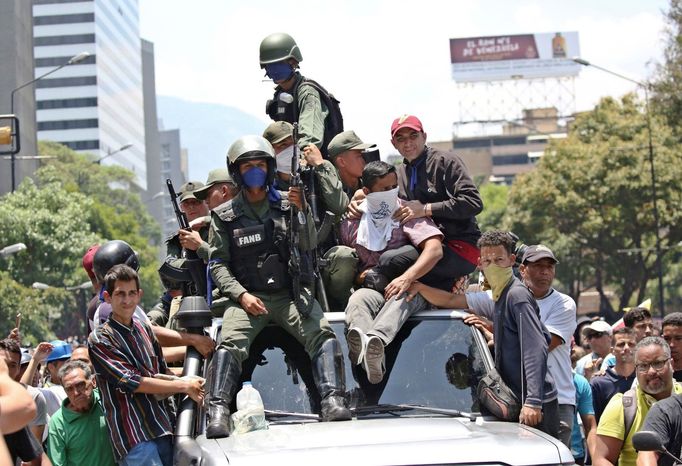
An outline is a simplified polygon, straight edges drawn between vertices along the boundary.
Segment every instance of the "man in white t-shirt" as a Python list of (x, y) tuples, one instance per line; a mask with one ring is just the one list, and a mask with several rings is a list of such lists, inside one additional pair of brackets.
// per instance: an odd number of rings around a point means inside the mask
[[(522, 263), (519, 269), (523, 280), (535, 297), (540, 311), (540, 319), (551, 335), (552, 339), (550, 343), (547, 363), (549, 372), (554, 380), (558, 393), (560, 421), (559, 434), (560, 440), (570, 448), (570, 443), (575, 407), (575, 392), (570, 355), (570, 341), (576, 326), (576, 305), (572, 298), (551, 287), (555, 276), (555, 266), (558, 262), (551, 250), (544, 245), (534, 245), (528, 247), (522, 259)], [(489, 292), (472, 292), (465, 294), (467, 306), (477, 314), (492, 320), (494, 309), (494, 302)]]

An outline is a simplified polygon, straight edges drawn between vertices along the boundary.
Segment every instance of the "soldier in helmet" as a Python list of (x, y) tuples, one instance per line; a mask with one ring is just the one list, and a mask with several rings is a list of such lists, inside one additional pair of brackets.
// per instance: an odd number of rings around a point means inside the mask
[[(294, 39), (287, 33), (273, 33), (264, 38), (260, 45), (260, 66), (265, 70), (266, 74), (276, 85), (274, 97), (266, 106), (266, 112), (274, 120), (279, 121), (283, 120), (291, 123), (298, 122), (300, 138), (297, 142), (302, 151), (309, 145), (314, 144), (325, 156), (328, 143), (334, 136), (343, 130), (343, 119), (339, 109), (337, 100), (315, 81), (305, 78), (298, 72), (299, 64), (303, 60), (301, 52)], [(289, 94), (293, 99), (282, 98), (282, 93)]]
[[(322, 276), (330, 307), (334, 309), (343, 310), (350, 296), (358, 260), (357, 253), (351, 248), (337, 244), (333, 234), (328, 234), (328, 238), (319, 238), (320, 250), (327, 265), (322, 268)], [(334, 215), (333, 223), (338, 224), (348, 205), (349, 199), (345, 192), (337, 171), (330, 161), (324, 159), (317, 147), (311, 144), (302, 152), (307, 166), (311, 168), (312, 174), (315, 178), (315, 183), (317, 198), (321, 201), (317, 212), (329, 212)], [(293, 138), (293, 126), (285, 121), (277, 121), (270, 124), (263, 133), (263, 137), (271, 143), (275, 152), (276, 166), (276, 176), (275, 181), (277, 189), (284, 191), (288, 190), (289, 186), (294, 143)]]
[[(209, 209), (203, 199), (198, 199), (194, 192), (205, 187), (203, 183), (196, 181), (191, 181), (182, 185), (178, 193), (179, 207), (185, 214), (192, 228), (191, 232), (181, 229), (166, 239), (167, 256), (164, 262), (177, 269), (182, 269), (185, 259), (183, 255), (183, 249), (196, 251), (198, 257), (206, 262), (208, 261), (208, 245), (207, 241), (210, 221)], [(162, 267), (159, 272), (165, 291), (158, 303), (147, 313), (152, 324), (156, 325), (165, 326), (170, 323), (169, 318), (171, 314), (171, 303), (173, 299), (182, 295), (183, 283), (179, 282), (164, 274)], [(194, 290), (200, 294), (205, 294), (206, 290)]]
[[(277, 191), (272, 186), (275, 175), (275, 157), (271, 144), (260, 136), (243, 136), (228, 149), (228, 167), (233, 178), (242, 190), (233, 200), (213, 210), (209, 242), (211, 246), (209, 266), (212, 277), (220, 293), (230, 298), (234, 304), (227, 308), (224, 315), (221, 340), (210, 369), (209, 423), (206, 432), (208, 439), (228, 436), (229, 404), (236, 390), (240, 376), (242, 363), (248, 356), (251, 343), (260, 331), (270, 323), (277, 324), (297, 339), (305, 348), (312, 361), (314, 378), (322, 399), (322, 419), (327, 421), (351, 419), (347, 405), (341, 348), (318, 303), (313, 300), (310, 314), (306, 317), (299, 314), (294, 299), (302, 299), (291, 294), (292, 282), (288, 267), (289, 253), (287, 237), (289, 230), (290, 204), (302, 209), (302, 194), (298, 187), (291, 187), (287, 193)], [(315, 247), (316, 240), (312, 217), (308, 208), (305, 212), (307, 235), (302, 235), (300, 249), (304, 251)]]

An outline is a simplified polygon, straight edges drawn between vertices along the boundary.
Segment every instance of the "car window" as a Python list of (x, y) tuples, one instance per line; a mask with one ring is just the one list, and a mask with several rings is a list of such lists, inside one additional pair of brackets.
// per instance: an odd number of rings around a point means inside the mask
[[(479, 411), (474, 390), (486, 369), (480, 349), (483, 345), (477, 345), (471, 328), (458, 319), (434, 318), (421, 318), (408, 321), (391, 344), (386, 349), (386, 360), (387, 372), (382, 383), (375, 385), (369, 383), (363, 370), (358, 366), (352, 367), (348, 359), (343, 322), (331, 323), (343, 348), (346, 371), (346, 386), (351, 398), (351, 406), (363, 406), (376, 404), (417, 404), (473, 412)], [(301, 345), (279, 328), (269, 327), (262, 332), (252, 346), (249, 360), (244, 364), (243, 380), (251, 380), (260, 393), (266, 409), (308, 413), (316, 412), (319, 407), (319, 397), (313, 381), (309, 359)]]

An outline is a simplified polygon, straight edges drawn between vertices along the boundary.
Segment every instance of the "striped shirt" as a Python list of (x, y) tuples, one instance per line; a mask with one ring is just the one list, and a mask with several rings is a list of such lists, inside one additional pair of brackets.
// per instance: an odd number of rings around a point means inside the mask
[(117, 461), (122, 460), (135, 445), (166, 435), (172, 435), (170, 418), (162, 402), (156, 400), (155, 395), (133, 392), (139, 387), (142, 377), (152, 377), (156, 374), (168, 372), (160, 346), (153, 333), (150, 326), (133, 318), (130, 328), (116, 321), (110, 316), (107, 321), (91, 333), (88, 342), (90, 356), (94, 365), (115, 456)]

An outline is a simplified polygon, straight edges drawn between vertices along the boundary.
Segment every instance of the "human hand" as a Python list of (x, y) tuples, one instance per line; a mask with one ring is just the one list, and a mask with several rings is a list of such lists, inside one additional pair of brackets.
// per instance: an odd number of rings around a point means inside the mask
[(53, 345), (47, 342), (40, 342), (37, 346), (32, 356), (32, 358), (36, 363), (40, 363), (44, 361), (53, 350)]
[(473, 326), (482, 332), (488, 343), (494, 342), (494, 336), (492, 332), (493, 329), (492, 324), (490, 321), (482, 317), (473, 314), (469, 314), (462, 319), (465, 324)]
[(530, 426), (534, 426), (538, 424), (542, 421), (543, 416), (541, 408), (536, 408), (523, 405), (519, 418), (519, 423)]
[(403, 205), (400, 205), (393, 214), (392, 216), (393, 220), (395, 220), (401, 223), (402, 224), (407, 218), (411, 213), (411, 209)]
[(400, 296), (408, 290), (414, 281), (412, 275), (406, 272), (392, 280), (386, 287), (384, 291), (384, 296), (385, 300), (388, 300), (394, 296)]
[(402, 201), (403, 208), (407, 209), (407, 214), (402, 216), (401, 224), (403, 224), (410, 220), (417, 218), (426, 217), (426, 204), (422, 204), (420, 201), (414, 200), (412, 201)]
[(305, 160), (307, 164), (314, 167), (318, 166), (322, 164), (324, 160), (322, 155), (319, 149), (314, 144), (310, 144), (303, 149), (303, 155)]
[(188, 231), (188, 230), (181, 229), (179, 232), (179, 240), (182, 247), (189, 250), (196, 251), (201, 245), (203, 241), (198, 231), (192, 230)]
[(363, 213), (359, 208), (361, 201), (351, 200), (347, 208), (346, 213), (347, 218), (352, 220), (356, 220), (361, 218)]
[(19, 328), (16, 328), (12, 329), (7, 338), (15, 341), (20, 344), (21, 342), (21, 336)]
[(423, 284), (417, 281), (414, 281), (409, 287), (406, 293), (406, 301), (409, 302), (419, 293), (423, 285)]
[(290, 186), (288, 193), (288, 198), (290, 203), (296, 206), (299, 211), (303, 211), (303, 205), (301, 191), (298, 186)]
[(586, 379), (590, 380), (596, 371), (597, 373), (603, 362), (603, 358), (600, 357), (594, 360), (590, 360), (585, 364), (584, 369), (584, 375)]
[(215, 342), (211, 337), (204, 335), (192, 334), (188, 334), (191, 335), (190, 345), (194, 347), (205, 358), (209, 356), (213, 352), (215, 348)]
[(183, 377), (182, 379), (186, 384), (184, 392), (193, 400), (199, 404), (203, 403), (205, 393), (204, 389), (205, 379), (198, 377)]
[(269, 314), (263, 303), (259, 298), (247, 292), (245, 292), (240, 296), (239, 300), (240, 304), (245, 311), (250, 314), (256, 316)]

